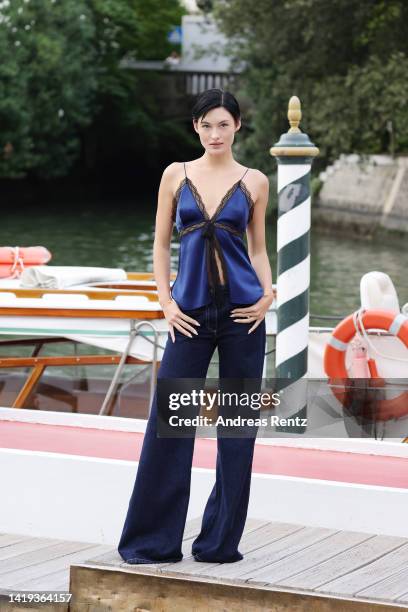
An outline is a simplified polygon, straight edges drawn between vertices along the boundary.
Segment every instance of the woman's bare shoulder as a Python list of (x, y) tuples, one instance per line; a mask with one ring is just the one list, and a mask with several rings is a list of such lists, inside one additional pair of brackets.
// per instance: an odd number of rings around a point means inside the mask
[(184, 175), (183, 162), (172, 162), (172, 163), (165, 167), (164, 172), (163, 170), (162, 176), (166, 178), (167, 179), (173, 179), (178, 176), (182, 171)]
[(173, 162), (164, 169), (162, 176), (162, 184), (164, 183), (174, 194), (185, 175), (184, 171), (183, 162)]
[(256, 201), (261, 197), (265, 197), (268, 191), (269, 187), (269, 179), (264, 173), (259, 170), (255, 168), (250, 168), (245, 177), (245, 181), (254, 201)]
[(251, 174), (253, 178), (254, 184), (255, 184), (260, 188), (265, 188), (268, 184), (269, 186), (269, 180), (268, 176), (258, 169), (254, 168), (251, 169)]
[(165, 167), (163, 171), (161, 182), (162, 187), (167, 191), (172, 193), (174, 197), (180, 184), (184, 177), (184, 171), (183, 162), (174, 162)]

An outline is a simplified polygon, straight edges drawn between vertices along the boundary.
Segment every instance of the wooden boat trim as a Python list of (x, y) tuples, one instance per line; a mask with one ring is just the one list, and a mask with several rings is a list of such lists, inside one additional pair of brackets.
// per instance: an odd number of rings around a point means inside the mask
[(32, 288), (33, 289), (14, 288), (0, 289), (0, 294), (9, 293), (14, 295), (19, 298), (40, 298), (44, 295), (51, 294), (56, 295), (84, 295), (94, 300), (113, 300), (117, 297), (122, 296), (128, 296), (133, 297), (138, 296), (143, 297), (147, 297), (149, 301), (158, 302), (158, 297), (156, 293), (152, 293), (152, 289), (147, 287), (144, 289), (138, 287), (134, 289), (112, 289), (104, 291), (103, 290), (83, 289), (70, 290), (68, 289), (54, 289)]
[[(44, 365), (45, 367), (58, 366), (91, 365), (104, 365), (119, 364), (122, 355), (79, 355), (77, 356), (55, 356), (33, 357), (12, 357), (0, 358), (0, 368), (34, 367), (38, 365)], [(131, 356), (127, 356), (125, 364), (147, 364), (152, 362)]]
[(37, 364), (33, 369), (28, 377), (13, 403), (12, 408), (23, 408), (25, 403), (31, 392), (34, 387), (37, 383), (41, 377), (46, 367), (44, 364)]
[(132, 319), (136, 320), (141, 319), (158, 319), (165, 318), (163, 311), (159, 310), (128, 309), (124, 310), (107, 309), (107, 310), (79, 308), (46, 308), (14, 307), (0, 307), (0, 316), (32, 316), (36, 317), (40, 316), (51, 317), (86, 318), (107, 318)]
[[(127, 276), (128, 280), (154, 280), (154, 273), (152, 272), (127, 272)], [(171, 272), (170, 275), (170, 279), (172, 279), (176, 277), (176, 272)]]
[[(127, 355), (123, 361), (123, 355), (84, 355), (80, 356), (52, 356), (42, 357), (0, 358), (0, 368), (32, 367), (33, 368), (13, 403), (11, 407), (19, 409), (24, 408), (25, 403), (47, 367), (58, 366), (93, 365), (118, 365), (122, 362), (125, 364), (146, 364), (152, 362)], [(152, 364), (152, 375), (155, 379), (160, 362), (156, 362), (156, 365)]]

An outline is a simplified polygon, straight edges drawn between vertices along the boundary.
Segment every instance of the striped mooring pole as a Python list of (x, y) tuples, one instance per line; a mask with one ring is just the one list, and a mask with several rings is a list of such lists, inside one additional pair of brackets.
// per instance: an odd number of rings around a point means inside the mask
[[(311, 202), (310, 191), (310, 177), (313, 158), (319, 154), (319, 150), (310, 140), (307, 134), (301, 132), (299, 125), (302, 114), (299, 97), (293, 96), (289, 100), (288, 115), (290, 128), (269, 151), (277, 160), (278, 219), (277, 228), (277, 328), (275, 361), (277, 382), (277, 390), (281, 392), (283, 412), (289, 411), (291, 417), (306, 417), (307, 401), (307, 382), (305, 378), (308, 367), (310, 255)], [(294, 427), (278, 426), (277, 431), (303, 432), (306, 428), (302, 425)]]

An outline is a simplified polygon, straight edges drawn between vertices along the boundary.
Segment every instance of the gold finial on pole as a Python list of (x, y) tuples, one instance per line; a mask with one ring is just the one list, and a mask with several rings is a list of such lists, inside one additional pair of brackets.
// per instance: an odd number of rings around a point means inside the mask
[(287, 116), (291, 127), (288, 131), (288, 133), (300, 133), (301, 131), (298, 127), (302, 116), (300, 99), (296, 96), (292, 96), (289, 101), (288, 110)]
[[(301, 131), (298, 127), (302, 116), (300, 99), (296, 96), (292, 96), (289, 101), (287, 117), (291, 126), (289, 130), (281, 135), (279, 142), (275, 143), (270, 149), (270, 154), (279, 160), (279, 158), (287, 158), (296, 157), (313, 158), (319, 154), (319, 150), (310, 140), (307, 134)], [(306, 163), (304, 160), (302, 163)]]

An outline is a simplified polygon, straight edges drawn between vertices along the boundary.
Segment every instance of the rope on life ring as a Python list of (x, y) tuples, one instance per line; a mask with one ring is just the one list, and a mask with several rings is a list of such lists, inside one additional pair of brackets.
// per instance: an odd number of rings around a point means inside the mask
[[(352, 313), (336, 326), (329, 341), (326, 346), (324, 356), (324, 370), (327, 375), (334, 394), (340, 402), (344, 405), (346, 398), (345, 388), (338, 379), (345, 379), (349, 378), (345, 363), (348, 344), (356, 334), (355, 313)], [(377, 329), (387, 331), (401, 340), (408, 350), (408, 317), (402, 314), (384, 310), (374, 310), (370, 311), (363, 311), (360, 316), (360, 320), (365, 329)], [(376, 404), (376, 420), (385, 421), (393, 418), (397, 419), (408, 414), (408, 390), (394, 398), (379, 400)], [(383, 378), (372, 378), (373, 387), (384, 387), (385, 383)]]

